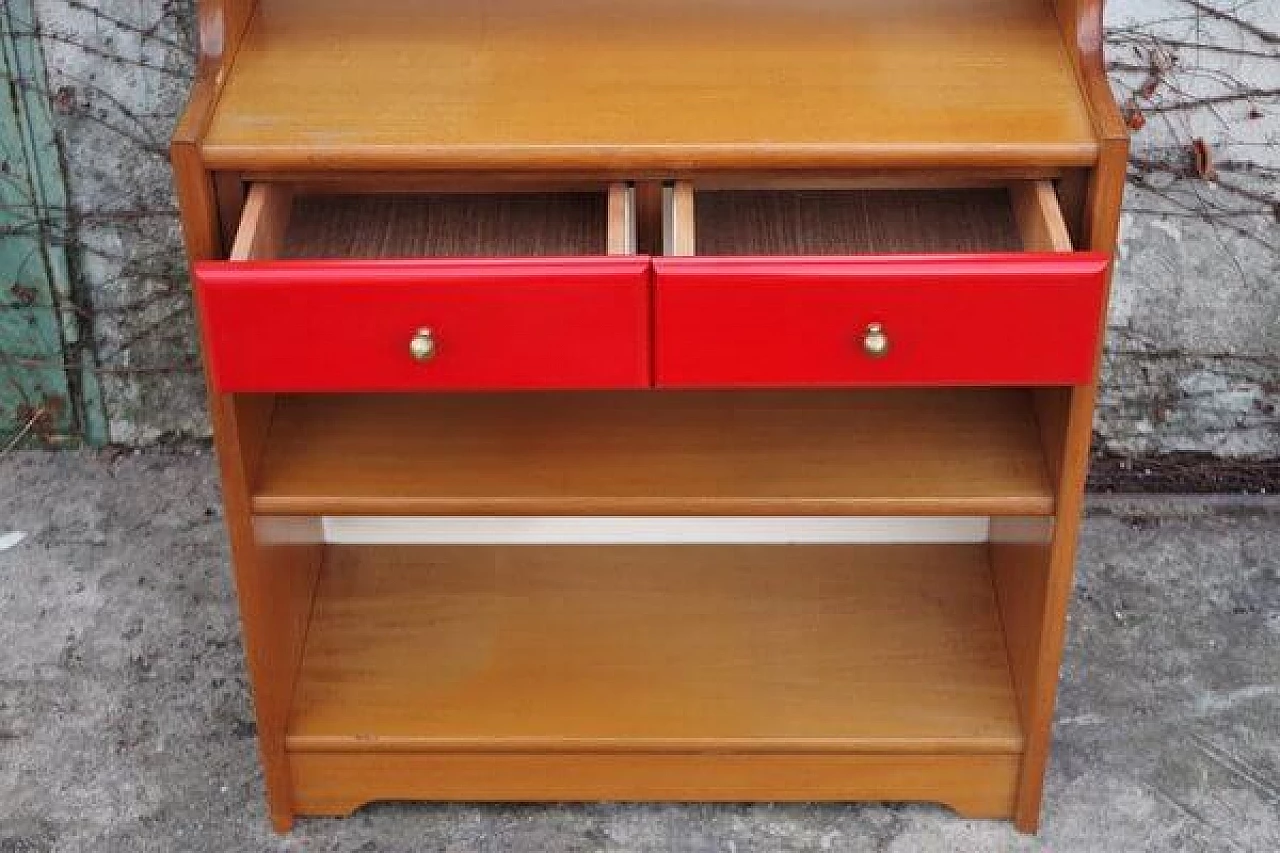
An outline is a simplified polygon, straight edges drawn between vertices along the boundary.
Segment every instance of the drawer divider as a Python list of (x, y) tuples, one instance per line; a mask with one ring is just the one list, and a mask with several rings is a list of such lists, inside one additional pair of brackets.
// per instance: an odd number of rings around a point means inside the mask
[(1028, 252), (1070, 252), (1074, 248), (1052, 183), (1046, 180), (1013, 182), (1009, 187), (1010, 199), (1014, 216), (1023, 244), (1024, 250)]
[(609, 186), (608, 193), (607, 236), (607, 253), (612, 256), (628, 256), (636, 254), (637, 241), (634, 185), (627, 183), (616, 183)]
[(267, 260), (278, 257), (282, 248), (290, 217), (292, 202), (292, 190), (283, 184), (256, 183), (250, 187), (234, 243), (229, 257), (230, 261)]
[(689, 257), (696, 255), (696, 238), (695, 195), (693, 185), (690, 181), (676, 181), (664, 195), (664, 244), (663, 251), (666, 256)]

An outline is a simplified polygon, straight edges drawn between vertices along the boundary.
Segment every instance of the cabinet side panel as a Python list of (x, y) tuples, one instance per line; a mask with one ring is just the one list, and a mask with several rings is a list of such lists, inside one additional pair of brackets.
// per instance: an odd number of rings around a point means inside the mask
[(199, 145), (210, 123), (217, 100), (241, 39), (256, 8), (257, 0), (198, 0), (196, 25), (199, 45), (196, 73), (185, 110), (179, 118), (172, 137), (174, 144)]
[(253, 478), (259, 464), (274, 408), (274, 399), (268, 395), (212, 394), (210, 400), (221, 471), (226, 517), (248, 667), (252, 684), (260, 750), (272, 823), (284, 831), (293, 823), (293, 791), (285, 747), (286, 726), (323, 553), (322, 536), (319, 519), (289, 520), (265, 529), (256, 528), (250, 512), (249, 501)]
[[(220, 468), (225, 513), (255, 707), (270, 815), (277, 829), (286, 830), (293, 822), (293, 795), (284, 743), (285, 727), (322, 554), (318, 522), (294, 530), (288, 544), (259, 541), (250, 515), (250, 492), (274, 409), (274, 398), (210, 394), (208, 403)], [(225, 258), (226, 242), (222, 222), (229, 211), (220, 210), (218, 188), (203, 162), (200, 147), (235, 42), (252, 12), (253, 3), (206, 0), (200, 4), (201, 61), (187, 108), (173, 134), (171, 157), (187, 254), (190, 262)]]
[(1026, 743), (1015, 820), (1021, 830), (1034, 833), (1039, 824), (1045, 770), (1049, 756), (1058, 677), (1073, 583), (1075, 553), (1083, 506), (1084, 484), (1088, 465), (1093, 403), (1093, 385), (1066, 389), (1041, 391), (1038, 409), (1050, 470), (1056, 472), (1057, 488), (1056, 514), (1051, 531), (1042, 531), (1039, 537), (1011, 535), (1009, 529), (993, 528), (993, 570), (1022, 716)]
[(232, 53), (239, 42), (257, 5), (258, 0), (220, 0), (214, 4), (206, 0), (202, 0), (202, 5), (211, 6), (220, 5), (225, 19), (225, 27), (230, 48)]
[[(1056, 514), (1052, 531), (1044, 542), (1026, 541), (1021, 533), (1003, 524), (993, 525), (993, 576), (1007, 638), (1026, 739), (1015, 817), (1018, 828), (1033, 833), (1039, 825), (1045, 771), (1051, 746), (1051, 728), (1072, 583), (1088, 465), (1099, 358), (1095, 359), (1094, 379), (1089, 385), (1037, 391), (1037, 410), (1048, 467), (1056, 485)], [(1098, 161), (1091, 170), (1068, 174), (1057, 186), (1078, 249), (1113, 253), (1116, 246), (1128, 153), (1128, 134), (1103, 70), (1103, 0), (1054, 0), (1055, 9), (1100, 144)], [(1099, 317), (1098, 356), (1104, 343), (1106, 311)]]
[(1050, 564), (1053, 520), (1041, 518), (994, 518), (991, 527), (991, 553), (993, 580), (1019, 712), (1027, 742), (1034, 739), (1029, 727), (1034, 717), (1034, 696), (1041, 661), (1039, 652), (1044, 625), (1045, 606)]
[(222, 257), (223, 238), (213, 181), (204, 168), (195, 142), (175, 138), (169, 150), (186, 252), (189, 262)]
[(1103, 22), (1104, 0), (1053, 0), (1058, 20), (1068, 52), (1073, 61), (1095, 132), (1100, 140), (1123, 140), (1127, 138), (1127, 131), (1108, 84), (1104, 68), (1103, 47)]

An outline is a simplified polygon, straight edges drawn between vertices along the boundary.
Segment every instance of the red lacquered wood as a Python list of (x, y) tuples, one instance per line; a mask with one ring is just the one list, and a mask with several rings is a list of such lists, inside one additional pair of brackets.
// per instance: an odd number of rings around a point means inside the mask
[[(649, 386), (649, 262), (647, 258), (474, 259), (470, 260), (205, 262), (194, 265), (203, 308), (205, 348), (215, 386), (222, 392), (597, 389)], [(437, 349), (431, 361), (417, 362), (409, 356), (409, 343), (419, 328), (431, 328)]]
[[(655, 381), (665, 387), (727, 387), (1084, 384), (1092, 379), (1108, 258), (1098, 253), (812, 258), (752, 258), (688, 257), (655, 259)], [(866, 328), (879, 322), (891, 344), (886, 356), (873, 359), (862, 348)]]

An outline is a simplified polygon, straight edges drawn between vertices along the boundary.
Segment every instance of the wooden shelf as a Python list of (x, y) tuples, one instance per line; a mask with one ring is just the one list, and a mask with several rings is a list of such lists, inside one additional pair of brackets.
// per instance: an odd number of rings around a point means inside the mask
[(800, 4), (746, 0), (623, 2), (615, 0), (483, 0), (464, 4), (439, 0), (261, 0), (235, 57), (201, 148), (209, 168), (246, 170), (391, 169), (643, 170), (765, 168), (1008, 167), (1026, 169), (1092, 165), (1100, 147), (1050, 3), (1039, 0), (826, 0)]
[(487, 751), (1017, 753), (1023, 742), (985, 545), (905, 546), (740, 546), (493, 548), (331, 547), (319, 582), (286, 739), (290, 752)]
[(1053, 494), (1028, 391), (958, 389), (878, 392), (638, 392), (578, 394), (289, 395), (279, 397), (251, 501), (255, 513), (289, 515), (1037, 515), (1053, 512)]

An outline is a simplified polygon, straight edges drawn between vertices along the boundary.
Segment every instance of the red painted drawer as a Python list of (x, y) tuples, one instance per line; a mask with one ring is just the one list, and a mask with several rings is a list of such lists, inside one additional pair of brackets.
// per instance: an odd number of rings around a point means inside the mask
[[(346, 257), (281, 260), (233, 260), (195, 265), (206, 357), (217, 389), (230, 392), (590, 389), (649, 386), (649, 259), (601, 256), (578, 257), (355, 259)], [(272, 256), (285, 244), (291, 200), (254, 188), (232, 258)], [(361, 226), (339, 223), (301, 224), (306, 240), (332, 241), (335, 254), (352, 254), (348, 232)], [(431, 236), (441, 223), (423, 223), (422, 230), (396, 238), (413, 248), (419, 240), (467, 239), (466, 235)], [(502, 215), (503, 222), (460, 226), (482, 230), (524, 227), (523, 212)], [(371, 208), (362, 215), (369, 220), (396, 215), (397, 199), (388, 211)]]
[[(700, 256), (655, 258), (655, 380), (664, 387), (803, 387), (925, 385), (1063, 385), (1088, 383), (1093, 376), (1106, 292), (1108, 257), (1097, 253), (1008, 251), (916, 255), (826, 256)], [(1059, 213), (1051, 238), (1037, 229), (1045, 223), (1019, 212), (1022, 238), (1031, 243), (1066, 239)], [(759, 242), (748, 233), (726, 248), (721, 234), (707, 236), (708, 249), (723, 251), (739, 245), (756, 250)], [(875, 217), (851, 216), (852, 221), (876, 223)], [(693, 251), (687, 233), (680, 239)], [(760, 210), (741, 216), (761, 218)]]

